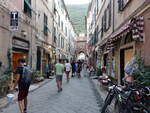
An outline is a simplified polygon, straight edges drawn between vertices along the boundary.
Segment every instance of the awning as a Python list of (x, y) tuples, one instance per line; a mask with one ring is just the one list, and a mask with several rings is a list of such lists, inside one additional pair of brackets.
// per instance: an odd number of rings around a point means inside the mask
[(137, 41), (143, 41), (144, 35), (144, 17), (142, 16), (138, 16), (140, 17), (136, 17), (132, 19), (130, 24), (132, 31), (133, 37), (132, 38)]
[(122, 36), (126, 33), (130, 31), (131, 29), (130, 25), (131, 21), (130, 19), (129, 21), (120, 28), (110, 36), (110, 40), (112, 41), (116, 40)]
[(103, 40), (98, 44), (100, 47), (106, 44), (108, 40), (108, 38), (106, 38)]
[(101, 41), (98, 45), (101, 47), (105, 45), (105, 49), (107, 50), (111, 50), (114, 46), (116, 41), (121, 38), (121, 37), (125, 35), (129, 32), (132, 32), (132, 36), (133, 40), (139, 41), (143, 41), (144, 35), (144, 17), (140, 16), (136, 17), (135, 17), (131, 19), (116, 31), (113, 33), (112, 34), (110, 37), (105, 39)]
[(110, 40), (113, 41), (117, 40), (118, 39), (122, 36), (126, 34), (131, 31), (132, 31), (132, 38), (135, 40), (143, 41), (144, 33), (144, 17), (142, 16), (137, 16), (139, 17), (135, 17), (131, 19), (125, 24), (115, 32), (111, 35)]

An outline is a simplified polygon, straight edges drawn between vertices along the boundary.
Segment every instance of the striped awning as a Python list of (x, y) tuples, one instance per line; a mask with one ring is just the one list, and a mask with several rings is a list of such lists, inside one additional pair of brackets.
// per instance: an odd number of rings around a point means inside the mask
[(136, 17), (131, 20), (130, 26), (132, 30), (133, 38), (134, 40), (139, 41), (143, 41), (144, 37), (144, 17), (142, 16), (138, 16), (140, 17)]
[(114, 41), (116, 40), (125, 34), (126, 34), (131, 31), (132, 31), (133, 40), (143, 41), (144, 33), (144, 17), (142, 16), (137, 16), (139, 17), (135, 17), (131, 19), (125, 24), (115, 32), (112, 34), (109, 40)]
[(130, 20), (120, 28), (110, 36), (110, 40), (112, 40), (112, 41), (117, 39), (121, 37), (119, 36), (121, 36), (130, 31), (130, 26), (131, 20)]
[(135, 17), (131, 19), (116, 31), (117, 32), (112, 33), (112, 35), (110, 37), (103, 40), (99, 43), (100, 48), (101, 47), (105, 45), (106, 50), (108, 50), (108, 51), (112, 49), (112, 47), (113, 49), (115, 45), (114, 43), (123, 36), (130, 32), (132, 32), (132, 36), (133, 40), (138, 41), (143, 41), (144, 37), (144, 17), (140, 16), (136, 17)]

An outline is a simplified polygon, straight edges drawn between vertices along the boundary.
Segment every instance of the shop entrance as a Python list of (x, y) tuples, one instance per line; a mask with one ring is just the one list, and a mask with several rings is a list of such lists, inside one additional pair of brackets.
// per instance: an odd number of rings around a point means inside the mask
[(134, 54), (133, 47), (129, 47), (131, 48), (121, 49), (120, 54), (120, 72), (121, 78), (120, 76), (121, 82), (121, 84), (123, 84), (122, 80), (125, 76), (125, 74), (124, 69), (126, 64), (133, 58)]
[(27, 58), (27, 53), (21, 52), (13, 52), (12, 57), (13, 65), (13, 69), (17, 69), (16, 68), (18, 65), (18, 59), (25, 57)]
[[(24, 58), (28, 58), (28, 53), (27, 52), (13, 51), (12, 56), (12, 62), (13, 64), (12, 65), (14, 70), (14, 72), (19, 64), (18, 63), (18, 59), (26, 57)], [(13, 81), (17, 80), (16, 79), (16, 77), (14, 73), (13, 75)]]

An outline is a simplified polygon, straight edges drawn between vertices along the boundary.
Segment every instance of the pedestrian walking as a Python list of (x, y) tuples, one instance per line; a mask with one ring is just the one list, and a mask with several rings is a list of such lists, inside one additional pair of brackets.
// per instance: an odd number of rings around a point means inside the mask
[(77, 73), (79, 79), (81, 76), (82, 64), (80, 60), (78, 62)]
[(45, 67), (46, 77), (49, 78), (50, 70), (49, 69), (49, 65), (47, 63)]
[(50, 60), (48, 64), (49, 68), (49, 75), (52, 76), (53, 65), (52, 64)]
[(18, 60), (19, 65), (16, 70), (16, 80), (14, 84), (14, 85), (11, 90), (14, 90), (18, 84), (19, 91), (18, 96), (18, 102), (20, 110), (20, 113), (27, 113), (27, 108), (28, 100), (27, 98), (28, 94), (31, 81), (32, 72), (31, 71), (27, 65), (26, 66), (26, 62), (24, 58), (23, 60), (22, 58)]
[(87, 65), (85, 61), (82, 65), (82, 75), (86, 76), (87, 74)]
[(62, 91), (62, 82), (64, 70), (64, 65), (61, 59), (59, 59), (59, 61), (55, 66), (56, 80), (57, 84), (58, 92)]
[(74, 59), (71, 64), (72, 68), (72, 77), (74, 77), (76, 72), (76, 65)]
[(69, 60), (66, 60), (65, 67), (65, 71), (67, 80), (68, 82), (70, 78), (69, 77), (70, 72), (72, 68), (71, 63), (70, 65)]

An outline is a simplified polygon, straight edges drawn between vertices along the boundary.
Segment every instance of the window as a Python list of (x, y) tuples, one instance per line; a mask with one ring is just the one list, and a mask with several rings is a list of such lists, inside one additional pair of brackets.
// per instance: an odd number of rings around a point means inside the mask
[(123, 11), (124, 9), (131, 0), (118, 0), (118, 9), (119, 11)]
[(62, 46), (64, 49), (64, 38), (63, 41), (63, 46)]
[(45, 35), (48, 35), (48, 18), (46, 14), (44, 14), (44, 30), (43, 30)]
[(104, 16), (102, 17), (101, 28), (101, 38), (103, 38), (104, 26)]
[(64, 40), (61, 36), (61, 48), (64, 48)]
[(66, 26), (65, 31), (66, 37), (67, 35), (67, 28)]
[(58, 14), (58, 24), (60, 28), (60, 16)]
[(54, 13), (56, 16), (57, 11), (56, 7), (55, 9), (54, 7)]
[(31, 0), (24, 0), (24, 13), (31, 17), (32, 15), (32, 9), (31, 4)]
[(61, 29), (63, 32), (63, 22), (61, 20)]
[(57, 46), (60, 47), (60, 45), (61, 35), (59, 33), (58, 39), (58, 41), (57, 44), (58, 42)]
[(54, 28), (54, 39), (53, 40), (55, 44), (57, 39), (56, 34), (56, 28)]
[(103, 22), (103, 30), (104, 32), (108, 31), (109, 27), (110, 29), (111, 23), (111, 1), (110, 3), (106, 9), (104, 13)]
[(105, 9), (103, 20), (103, 31), (106, 32), (106, 20), (107, 18), (106, 11)]

